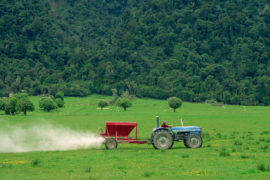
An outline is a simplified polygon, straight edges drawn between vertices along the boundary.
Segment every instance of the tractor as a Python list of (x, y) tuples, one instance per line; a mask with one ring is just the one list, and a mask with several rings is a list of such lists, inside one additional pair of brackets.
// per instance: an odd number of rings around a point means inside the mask
[(159, 122), (159, 117), (157, 117), (157, 127), (153, 129), (153, 130), (151, 138), (151, 142), (154, 148), (163, 150), (166, 149), (171, 149), (174, 143), (174, 141), (182, 141), (183, 139), (184, 145), (188, 148), (199, 148), (201, 147), (203, 142), (202, 137), (202, 130), (200, 127), (192, 126), (183, 126), (183, 123), (181, 119), (181, 122), (182, 126), (170, 127), (172, 128), (166, 127), (160, 127)]
[[(151, 138), (151, 142), (147, 140), (138, 140), (137, 135), (137, 122), (106, 122), (105, 126), (106, 128), (104, 133), (100, 127), (98, 130), (98, 134), (102, 136), (105, 140), (106, 149), (113, 149), (117, 148), (118, 144), (124, 143), (143, 144), (152, 144), (155, 149), (159, 149), (163, 150), (167, 149), (171, 149), (175, 141), (179, 141), (183, 140), (186, 147), (191, 148), (197, 148), (201, 147), (202, 143), (202, 132), (201, 128), (193, 126), (183, 126), (183, 122), (181, 121), (182, 126), (171, 127), (173, 128), (159, 126), (159, 117), (157, 117), (157, 126), (153, 130)], [(135, 137), (129, 137), (130, 133), (132, 132), (135, 127)]]

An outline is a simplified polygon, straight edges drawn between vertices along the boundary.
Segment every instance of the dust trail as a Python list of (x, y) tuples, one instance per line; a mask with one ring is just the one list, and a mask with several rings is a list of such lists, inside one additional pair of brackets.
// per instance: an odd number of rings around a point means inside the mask
[(102, 143), (104, 139), (101, 137), (90, 132), (80, 132), (65, 128), (61, 127), (56, 127), (52, 125), (38, 125), (26, 128), (18, 127), (7, 127), (0, 129), (0, 152), (22, 152), (39, 151), (62, 150), (69, 150), (94, 147), (99, 147)]

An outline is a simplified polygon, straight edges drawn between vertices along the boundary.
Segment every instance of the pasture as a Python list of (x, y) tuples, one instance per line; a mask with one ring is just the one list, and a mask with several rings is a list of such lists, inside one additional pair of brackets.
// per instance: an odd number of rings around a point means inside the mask
[(168, 124), (180, 125), (179, 117), (183, 117), (184, 125), (202, 126), (204, 144), (198, 149), (186, 149), (182, 142), (175, 143), (171, 150), (155, 150), (151, 144), (119, 144), (118, 149), (107, 151), (103, 145), (99, 148), (82, 149), (66, 151), (49, 151), (18, 153), (0, 153), (0, 179), (124, 179), (222, 179), (270, 179), (270, 108), (261, 106), (234, 106), (230, 105), (216, 106), (209, 104), (183, 102), (183, 106), (174, 112), (168, 106), (167, 101), (150, 99), (132, 99), (133, 106), (126, 111), (116, 106), (109, 106), (105, 110), (96, 109), (100, 99), (111, 100), (112, 97), (96, 95), (83, 98), (65, 98), (65, 108), (50, 113), (41, 111), (38, 107), (38, 101), (41, 97), (31, 97), (37, 110), (26, 115), (20, 114), (13, 116), (4, 115), (4, 112), (0, 111), (0, 130), (14, 126), (28, 127), (46, 122), (56, 126), (60, 126), (83, 132), (90, 131), (95, 133), (99, 127), (104, 127), (106, 121), (138, 122), (138, 138), (143, 139), (150, 138), (152, 131), (156, 124), (155, 117), (159, 116), (161, 121), (166, 120)]

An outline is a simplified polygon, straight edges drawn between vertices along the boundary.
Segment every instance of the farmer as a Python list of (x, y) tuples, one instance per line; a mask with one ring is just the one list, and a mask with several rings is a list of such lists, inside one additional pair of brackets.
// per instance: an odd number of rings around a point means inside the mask
[(163, 121), (162, 125), (161, 126), (161, 127), (170, 128), (172, 127), (172, 125), (168, 125), (167, 126), (166, 121)]

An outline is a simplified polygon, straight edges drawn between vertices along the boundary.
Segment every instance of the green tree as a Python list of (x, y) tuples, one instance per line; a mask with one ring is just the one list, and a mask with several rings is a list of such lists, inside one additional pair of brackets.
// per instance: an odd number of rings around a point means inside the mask
[(117, 89), (115, 88), (113, 88), (112, 90), (111, 88), (113, 99), (114, 100), (110, 101), (110, 104), (114, 104), (117, 100), (119, 98)]
[(181, 107), (182, 103), (182, 100), (180, 98), (174, 97), (172, 97), (168, 99), (168, 103), (169, 107), (171, 107), (174, 111), (175, 112), (177, 108)]
[(123, 107), (123, 108), (125, 112), (127, 108), (132, 106), (132, 104), (130, 100), (126, 98), (118, 98), (117, 103), (118, 106)]
[(56, 103), (55, 103), (51, 97), (46, 97), (42, 98), (39, 102), (39, 107), (44, 110), (44, 111), (49, 112), (52, 110), (56, 109), (57, 107)]
[(17, 103), (18, 100), (16, 99), (18, 98), (13, 97), (9, 98), (7, 109), (12, 115), (15, 115), (16, 110), (17, 111), (16, 107)]
[(0, 98), (0, 110), (5, 110), (6, 103), (6, 99), (4, 98)]
[(54, 96), (56, 99), (59, 98), (64, 101), (64, 93), (62, 91), (58, 91), (60, 92), (57, 92), (55, 96)]
[(14, 97), (18, 100), (22, 98), (27, 98), (28, 96), (28, 94), (26, 93), (17, 93), (13, 95), (15, 96)]
[(98, 104), (98, 105), (101, 109), (102, 111), (104, 107), (108, 106), (108, 102), (104, 100), (100, 100)]
[(55, 102), (57, 105), (57, 107), (61, 108), (64, 107), (64, 100), (60, 99), (62, 98), (57, 98), (56, 97)]
[(34, 104), (27, 98), (20, 98), (17, 102), (16, 107), (17, 111), (20, 111), (24, 113), (25, 116), (27, 113), (27, 111), (34, 111), (35, 109)]

